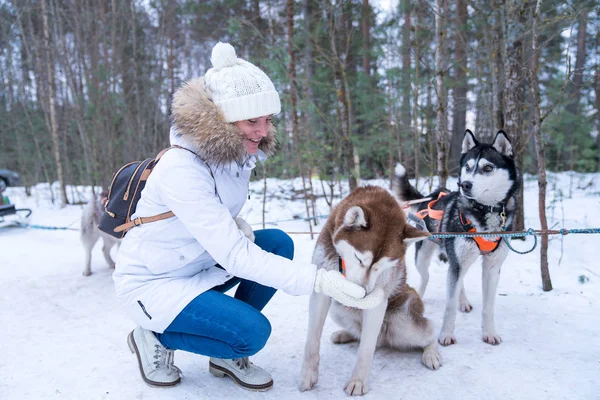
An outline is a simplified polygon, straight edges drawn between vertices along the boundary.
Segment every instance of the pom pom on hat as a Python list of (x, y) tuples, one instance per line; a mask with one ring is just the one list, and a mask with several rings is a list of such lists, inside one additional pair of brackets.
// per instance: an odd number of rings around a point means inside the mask
[(216, 70), (220, 70), (223, 68), (233, 66), (237, 63), (238, 58), (237, 58), (235, 50), (231, 44), (219, 42), (215, 46), (212, 51), (211, 58), (211, 62), (213, 66)]
[(237, 57), (234, 48), (230, 44), (218, 42), (213, 49), (211, 55), (212, 68), (208, 70), (205, 76), (205, 84), (211, 95), (214, 102), (221, 110), (226, 122), (233, 122), (261, 117), (279, 113), (281, 109), (279, 95), (269, 77), (260, 69), (251, 63)]

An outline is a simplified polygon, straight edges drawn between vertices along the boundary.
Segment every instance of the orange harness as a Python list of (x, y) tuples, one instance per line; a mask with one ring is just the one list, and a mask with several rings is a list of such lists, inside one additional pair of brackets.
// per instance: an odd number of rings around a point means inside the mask
[[(486, 239), (482, 237), (476, 237), (471, 237), (476, 243), (478, 247), (481, 252), (492, 252), (497, 249), (501, 241), (501, 237), (497, 237), (495, 240), (491, 241)], [(459, 212), (460, 221), (463, 226), (467, 232), (472, 232), (470, 233), (476, 232), (476, 230), (468, 219), (462, 215), (462, 212)]]
[[(427, 208), (419, 211), (415, 214), (422, 220), (427, 216), (436, 220), (442, 220), (444, 214), (444, 210), (436, 210), (432, 208), (439, 199), (448, 194), (444, 192), (440, 192), (438, 198), (428, 203)], [(501, 237), (497, 237), (496, 240), (488, 240), (482, 237), (471, 237), (475, 242), (481, 252), (492, 252), (497, 249), (501, 241)], [(459, 212), (459, 219), (465, 231), (472, 233), (477, 232), (468, 219), (462, 216), (462, 212)], [(340, 263), (340, 273), (342, 267)]]
[(415, 214), (421, 219), (424, 219), (427, 215), (431, 218), (436, 220), (440, 220), (443, 218), (444, 212), (443, 210), (436, 210), (432, 209), (432, 208), (438, 200), (447, 195), (449, 193), (443, 192), (439, 192), (438, 198), (428, 203), (427, 208), (419, 211)]

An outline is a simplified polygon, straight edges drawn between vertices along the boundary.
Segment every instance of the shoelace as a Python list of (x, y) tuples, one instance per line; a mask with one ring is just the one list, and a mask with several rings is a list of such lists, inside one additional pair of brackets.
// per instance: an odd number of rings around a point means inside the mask
[(169, 374), (172, 373), (182, 373), (178, 367), (174, 365), (174, 350), (165, 348), (159, 345), (155, 345), (155, 354), (154, 358), (157, 360), (154, 363), (157, 369), (165, 368)]
[(237, 359), (233, 359), (233, 360), (240, 369), (242, 370), (249, 367), (250, 364), (248, 356), (243, 358)]

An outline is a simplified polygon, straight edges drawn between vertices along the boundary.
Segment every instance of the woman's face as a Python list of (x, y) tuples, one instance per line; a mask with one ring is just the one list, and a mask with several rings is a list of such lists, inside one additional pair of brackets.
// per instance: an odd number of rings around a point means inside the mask
[(267, 136), (271, 123), (271, 115), (252, 119), (238, 121), (233, 123), (240, 131), (244, 139), (244, 146), (248, 154), (255, 154), (258, 150), (261, 139)]

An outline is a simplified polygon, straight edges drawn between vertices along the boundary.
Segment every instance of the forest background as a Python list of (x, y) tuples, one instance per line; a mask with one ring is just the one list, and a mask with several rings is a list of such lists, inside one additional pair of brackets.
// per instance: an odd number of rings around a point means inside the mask
[[(203, 75), (210, 66), (210, 52), (217, 40), (233, 43), (239, 55), (266, 70), (282, 96), (283, 110), (275, 119), (281, 145), (279, 154), (259, 169), (264, 177), (303, 177), (305, 198), (334, 192), (331, 187), (346, 178), (353, 189), (362, 179), (391, 177), (394, 163), (401, 160), (413, 178), (439, 175), (441, 183), (456, 172), (465, 128), (472, 129), (480, 140), (490, 141), (499, 129), (505, 129), (515, 146), (517, 162), (524, 172), (537, 173), (541, 158), (548, 170), (592, 172), (600, 170), (600, 6), (593, 0), (558, 1), (482, 0), (403, 0), (389, 2), (362, 0), (229, 0), (207, 1), (167, 0), (144, 1), (134, 0), (1, 0), (0, 11), (0, 167), (18, 170), (24, 186), (59, 181), (56, 199), (66, 205), (66, 185), (108, 186), (113, 172), (125, 162), (150, 157), (168, 145), (169, 111), (172, 94), (183, 81)], [(329, 182), (329, 187), (312, 188), (313, 176)], [(541, 140), (536, 149), (536, 134)]]

